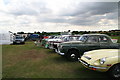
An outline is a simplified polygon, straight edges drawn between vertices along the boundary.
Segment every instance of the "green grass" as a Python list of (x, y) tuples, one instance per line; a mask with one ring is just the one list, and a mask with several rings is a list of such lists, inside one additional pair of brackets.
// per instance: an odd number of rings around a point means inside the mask
[(35, 46), (33, 42), (26, 42), (26, 44), (24, 45), (3, 45), (2, 48), (3, 64), (2, 68), (3, 72), (3, 78), (99, 78), (103, 77), (105, 78), (108, 76), (104, 73), (98, 72), (90, 70), (89, 70), (84, 67), (78, 62), (72, 62), (68, 61), (63, 57), (55, 53), (51, 50), (42, 48), (42, 47)]
[(120, 36), (111, 36), (112, 39), (118, 39), (118, 41), (116, 42), (120, 43)]

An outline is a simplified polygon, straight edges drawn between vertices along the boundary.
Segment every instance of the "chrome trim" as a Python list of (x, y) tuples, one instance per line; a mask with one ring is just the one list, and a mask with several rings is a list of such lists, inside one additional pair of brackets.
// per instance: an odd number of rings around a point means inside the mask
[(89, 68), (93, 68), (100, 69), (107, 69), (107, 67), (98, 67), (89, 65)]
[(88, 66), (88, 64), (79, 59), (79, 63), (80, 61), (83, 65)]
[(63, 53), (58, 53), (61, 55), (66, 55)]
[(58, 51), (56, 48), (55, 50), (56, 54)]
[(80, 61), (81, 63), (89, 68), (93, 68), (100, 69), (107, 69), (107, 67), (99, 67), (93, 66), (89, 64), (86, 62), (86, 63), (79, 59), (79, 63)]
[(61, 55), (65, 55), (65, 53), (61, 53), (59, 49), (58, 49), (57, 53)]

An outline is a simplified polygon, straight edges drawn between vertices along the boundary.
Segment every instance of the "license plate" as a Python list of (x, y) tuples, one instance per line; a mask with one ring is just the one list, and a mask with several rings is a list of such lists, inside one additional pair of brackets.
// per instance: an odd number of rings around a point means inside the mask
[(20, 43), (18, 40), (16, 43)]

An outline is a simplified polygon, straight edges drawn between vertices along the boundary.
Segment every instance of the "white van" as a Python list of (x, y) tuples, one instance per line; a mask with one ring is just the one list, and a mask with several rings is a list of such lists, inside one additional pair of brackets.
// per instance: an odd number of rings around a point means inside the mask
[(0, 45), (7, 44), (13, 44), (13, 42), (14, 36), (12, 32), (8, 31), (0, 31)]

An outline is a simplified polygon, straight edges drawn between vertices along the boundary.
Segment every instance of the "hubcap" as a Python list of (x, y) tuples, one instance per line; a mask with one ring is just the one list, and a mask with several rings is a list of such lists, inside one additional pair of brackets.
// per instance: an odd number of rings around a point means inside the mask
[(71, 54), (71, 58), (75, 58), (75, 54)]

